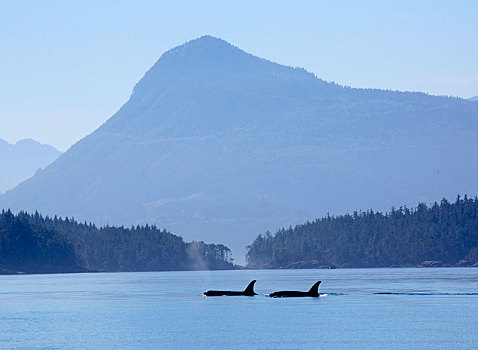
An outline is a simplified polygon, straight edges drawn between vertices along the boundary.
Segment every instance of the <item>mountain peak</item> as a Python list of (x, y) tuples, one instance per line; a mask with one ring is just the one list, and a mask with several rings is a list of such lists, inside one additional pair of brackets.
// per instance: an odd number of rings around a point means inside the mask
[(39, 168), (43, 168), (47, 166), (57, 158), (61, 153), (51, 146), (42, 144), (32, 139), (23, 139), (12, 144), (0, 138), (0, 170), (0, 194), (14, 187), (18, 184), (32, 176)]
[(257, 60), (261, 59), (247, 53), (223, 40), (209, 35), (206, 35), (192, 40), (166, 51), (146, 74), (145, 77), (152, 74), (162, 71), (192, 71), (196, 72), (205, 69), (232, 69), (242, 61), (250, 59)]
[(165, 52), (159, 59), (136, 85), (133, 90), (133, 95), (143, 96), (148, 93), (156, 90), (165, 84), (173, 83), (179, 79), (188, 78), (204, 71), (226, 71), (233, 72), (241, 66), (244, 66), (244, 62), (249, 60), (261, 60), (258, 58), (245, 52), (223, 40), (209, 35), (206, 35), (182, 44)]
[(228, 62), (224, 59), (232, 59), (236, 60), (239, 55), (243, 57), (247, 56), (254, 57), (254, 56), (245, 52), (222, 39), (207, 35), (206, 35), (201, 37), (188, 41), (165, 52), (159, 59), (150, 71), (152, 71), (157, 65), (166, 65), (172, 60), (175, 64), (188, 65), (192, 65), (191, 68), (197, 69), (204, 65), (208, 66), (223, 62)]
[(147, 96), (152, 93), (156, 94), (164, 88), (183, 80), (191, 81), (195, 80), (208, 81), (233, 77), (240, 79), (251, 77), (255, 78), (266, 75), (275, 79), (302, 78), (317, 80), (313, 74), (305, 70), (286, 66), (258, 57), (246, 52), (222, 39), (208, 35), (204, 35), (176, 47), (164, 53), (154, 65), (134, 87), (132, 96)]
[(169, 50), (165, 53), (172, 52), (182, 51), (184, 50), (202, 48), (206, 48), (210, 49), (219, 48), (239, 49), (233, 45), (222, 39), (209, 35), (205, 35), (198, 38), (194, 39), (188, 41), (183, 44)]
[(29, 138), (25, 138), (25, 139), (18, 140), (15, 144), (15, 146), (41, 146), (41, 143), (33, 139)]
[(48, 148), (55, 151), (56, 153), (60, 154), (61, 152), (56, 149), (56, 148), (52, 146), (47, 144), (43, 144), (31, 138), (29, 138), (21, 139), (15, 142), (11, 143), (7, 141), (0, 138), (0, 145), (7, 146), (11, 148), (11, 149), (15, 148), (18, 149), (22, 148), (23, 149), (31, 149)]

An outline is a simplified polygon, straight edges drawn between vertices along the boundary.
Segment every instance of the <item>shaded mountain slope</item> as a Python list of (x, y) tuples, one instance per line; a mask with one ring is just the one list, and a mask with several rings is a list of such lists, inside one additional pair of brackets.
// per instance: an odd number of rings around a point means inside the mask
[(323, 81), (303, 69), (283, 66), (248, 54), (222, 40), (207, 36), (192, 41), (166, 52), (136, 85), (128, 102), (100, 128), (74, 145), (50, 166), (0, 198), (0, 206), (73, 216), (103, 224), (156, 223), (190, 239), (225, 242), (238, 255), (258, 233), (316, 217), (327, 212), (338, 213), (369, 207), (385, 210), (395, 203), (412, 205), (418, 201), (431, 201), (461, 193), (475, 194), (477, 186), (478, 106), (474, 101), (415, 93), (349, 88)]

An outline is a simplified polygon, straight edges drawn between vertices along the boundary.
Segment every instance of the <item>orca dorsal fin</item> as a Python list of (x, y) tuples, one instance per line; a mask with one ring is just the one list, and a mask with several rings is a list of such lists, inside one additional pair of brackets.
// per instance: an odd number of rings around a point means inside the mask
[(254, 285), (256, 281), (257, 280), (252, 280), (254, 281), (251, 281), (244, 291), (244, 295), (248, 296), (252, 296), (257, 294), (254, 291)]
[(317, 281), (310, 289), (307, 293), (314, 297), (318, 297), (319, 295), (318, 291), (321, 281)]

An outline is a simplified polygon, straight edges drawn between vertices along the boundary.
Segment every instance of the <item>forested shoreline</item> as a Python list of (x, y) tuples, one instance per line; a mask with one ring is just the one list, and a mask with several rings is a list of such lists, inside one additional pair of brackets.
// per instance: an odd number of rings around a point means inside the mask
[(120, 271), (156, 271), (179, 270), (233, 269), (230, 249), (221, 244), (209, 244), (194, 241), (187, 243), (180, 237), (151, 225), (135, 226), (130, 228), (106, 226), (99, 228), (90, 223), (78, 223), (74, 219), (43, 216), (38, 213), (30, 214), (22, 212), (15, 215), (9, 210), (0, 213), (0, 274), (31, 273), (53, 273), (99, 271), (109, 272)]
[[(478, 197), (470, 198), (464, 196), (451, 203), (445, 199), (430, 206), (420, 202), (416, 208), (399, 207), (387, 213), (375, 212), (371, 210), (336, 216), (328, 216), (291, 228), (278, 230), (274, 235), (267, 232), (258, 236), (248, 248), (247, 256), (248, 268), (307, 268), (437, 266), (478, 266)], [(237, 268), (232, 262), (230, 249), (221, 244), (209, 244), (194, 241), (186, 244), (181, 237), (151, 225), (135, 226), (130, 228), (109, 226), (99, 228), (90, 223), (79, 223), (72, 218), (44, 217), (37, 212), (30, 214), (23, 212), (17, 214), (3, 210), (0, 215), (0, 274), (34, 273), (145, 271), (228, 269)]]
[(453, 204), (445, 199), (429, 207), (422, 202), (415, 208), (400, 207), (385, 214), (371, 210), (363, 212), (336, 216), (328, 216), (298, 226), (280, 230), (273, 235), (267, 232), (258, 236), (248, 248), (247, 259), (249, 268), (316, 268), (339, 267), (394, 267), (417, 266), (478, 266), (478, 198), (469, 198), (465, 195), (462, 199), (459, 195)]

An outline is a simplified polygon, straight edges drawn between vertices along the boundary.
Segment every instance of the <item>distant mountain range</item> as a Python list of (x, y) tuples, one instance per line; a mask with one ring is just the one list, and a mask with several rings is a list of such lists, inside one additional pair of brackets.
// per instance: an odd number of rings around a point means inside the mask
[(40, 168), (46, 167), (54, 161), (62, 153), (53, 147), (48, 145), (44, 145), (32, 139), (23, 139), (14, 144), (10, 144), (4, 140), (0, 139), (0, 194), (12, 188), (32, 176)]
[(233, 250), (237, 262), (258, 233), (306, 221), (327, 214), (341, 214), (357, 209), (389, 210), (391, 205), (414, 205), (419, 201), (431, 202), (445, 197), (454, 198), (458, 192), (476, 195), (478, 186), (478, 104), (469, 100), (416, 93), (345, 87), (322, 80), (303, 69), (284, 66), (249, 54), (216, 37), (204, 36), (166, 52), (135, 86), (129, 100), (101, 127), (74, 145), (53, 163), (13, 190), (0, 197), (0, 206), (52, 214), (65, 215), (102, 224), (156, 224), (184, 237), (227, 244)]

